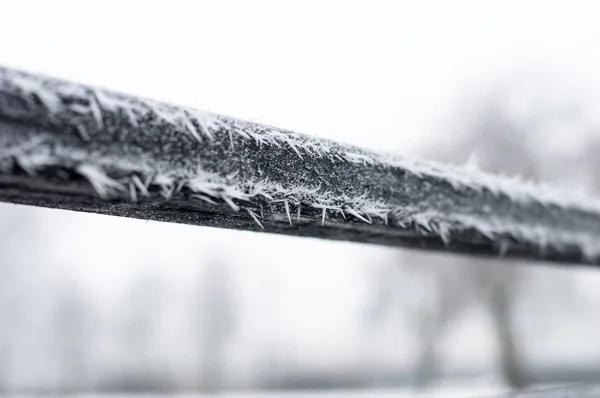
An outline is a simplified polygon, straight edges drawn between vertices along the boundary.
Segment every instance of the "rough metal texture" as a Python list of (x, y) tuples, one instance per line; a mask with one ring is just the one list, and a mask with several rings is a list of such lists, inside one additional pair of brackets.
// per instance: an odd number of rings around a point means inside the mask
[(587, 198), (575, 198), (549, 188), (483, 173), (471, 167), (460, 168), (373, 153), (365, 150), (280, 129), (16, 71), (0, 67), (0, 201), (162, 221), (421, 248), (429, 250), (444, 250), (482, 255), (514, 257), (576, 263), (600, 263), (600, 204)]

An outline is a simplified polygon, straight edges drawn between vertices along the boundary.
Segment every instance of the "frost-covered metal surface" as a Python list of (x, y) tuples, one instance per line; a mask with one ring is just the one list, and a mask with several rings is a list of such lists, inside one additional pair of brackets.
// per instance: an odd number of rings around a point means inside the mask
[(552, 189), (484, 173), (469, 167), (462, 168), (373, 153), (365, 150), (276, 128), (8, 69), (0, 68), (0, 197), (2, 201), (164, 221), (431, 249), (578, 263), (600, 263), (600, 204), (588, 198), (578, 198)]

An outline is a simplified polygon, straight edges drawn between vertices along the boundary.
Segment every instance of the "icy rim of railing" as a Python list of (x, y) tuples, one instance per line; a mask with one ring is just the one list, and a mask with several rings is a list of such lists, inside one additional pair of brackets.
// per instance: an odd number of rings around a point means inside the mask
[(8, 69), (0, 67), (0, 200), (29, 204), (161, 220), (246, 229), (263, 229), (273, 232), (484, 254), (574, 262), (597, 263), (600, 259), (600, 201), (517, 179), (483, 173), (472, 166), (459, 167), (373, 152), (269, 126)]

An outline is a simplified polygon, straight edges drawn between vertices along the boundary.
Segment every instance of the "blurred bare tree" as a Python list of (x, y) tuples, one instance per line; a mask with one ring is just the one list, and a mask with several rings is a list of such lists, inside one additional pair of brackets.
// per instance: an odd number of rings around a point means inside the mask
[(217, 259), (206, 262), (197, 282), (198, 299), (194, 317), (195, 326), (193, 326), (195, 337), (199, 343), (200, 351), (198, 388), (203, 391), (212, 392), (222, 390), (224, 383), (225, 363), (225, 357), (227, 345), (236, 330), (236, 310), (231, 277), (226, 262)]
[(422, 300), (427, 305), (421, 305), (417, 310), (412, 312), (412, 318), (416, 321), (413, 327), (416, 331), (418, 342), (417, 362), (415, 366), (415, 384), (419, 387), (425, 386), (432, 380), (439, 376), (440, 353), (441, 339), (453, 322), (462, 312), (468, 303), (470, 292), (465, 288), (464, 272), (456, 272), (456, 268), (451, 266), (444, 269), (439, 266), (435, 265), (416, 271), (421, 273), (421, 278), (425, 277), (428, 281), (429, 285), (426, 291), (433, 296), (428, 300)]
[[(498, 350), (498, 368), (506, 383), (513, 388), (525, 388), (530, 382), (518, 336), (515, 317), (516, 310), (535, 271), (518, 263), (491, 264), (475, 258), (445, 258), (438, 262), (439, 256), (429, 256), (416, 253), (402, 253), (398, 263), (382, 271), (372, 312), (381, 317), (383, 312), (392, 310), (394, 300), (402, 302), (401, 310), (406, 312), (415, 335), (418, 347), (414, 379), (416, 386), (425, 386), (438, 376), (440, 360), (440, 344), (450, 325), (469, 307), (478, 305), (483, 308), (491, 321)], [(543, 173), (548, 161), (542, 141), (549, 125), (560, 118), (563, 123), (570, 115), (570, 107), (562, 107), (561, 103), (535, 102), (540, 96), (537, 91), (528, 101), (531, 106), (515, 110), (515, 103), (522, 106), (523, 91), (519, 85), (510, 82), (478, 98), (468, 107), (469, 111), (461, 116), (462, 134), (442, 138), (437, 147), (430, 150), (430, 156), (447, 163), (466, 164), (490, 172), (532, 180), (549, 179)], [(592, 163), (597, 163), (596, 156), (591, 155)]]
[(63, 393), (77, 393), (88, 389), (87, 381), (91, 348), (90, 343), (89, 327), (87, 315), (92, 312), (85, 308), (86, 301), (73, 286), (77, 286), (71, 280), (69, 284), (64, 284), (57, 293), (53, 323), (54, 329), (53, 342), (55, 346), (57, 363), (60, 369), (59, 391)]
[(1, 215), (3, 221), (0, 224), (0, 242), (3, 242), (0, 252), (0, 340), (0, 393), (4, 391), (8, 388), (9, 381), (11, 336), (14, 332), (15, 323), (13, 318), (14, 314), (11, 307), (14, 303), (13, 290), (11, 286), (14, 286), (15, 281), (13, 277), (13, 262), (11, 256), (11, 245), (5, 242), (11, 238), (20, 226), (18, 218), (10, 214), (5, 208)]
[(35, 223), (35, 216), (19, 211), (15, 211), (16, 206), (10, 205), (0, 210), (0, 342), (0, 393), (10, 390), (15, 362), (19, 355), (17, 348), (24, 342), (20, 338), (28, 313), (29, 292), (25, 288), (36, 271), (31, 269), (34, 264), (27, 264), (27, 254), (22, 250), (23, 246), (19, 242), (36, 238), (36, 232), (32, 227)]
[(156, 349), (157, 338), (159, 331), (164, 300), (165, 287), (164, 283), (157, 275), (147, 274), (140, 277), (129, 292), (123, 303), (123, 309), (120, 328), (120, 341), (123, 345), (122, 351), (125, 356), (123, 360), (124, 369), (114, 379), (112, 389), (124, 391), (164, 391), (170, 389), (170, 375), (163, 366), (164, 362), (161, 356), (161, 351)]
[[(464, 163), (471, 157), (477, 167), (486, 171), (533, 180), (540, 180), (540, 155), (531, 147), (532, 135), (537, 133), (541, 122), (537, 117), (516, 118), (509, 111), (513, 93), (509, 90), (497, 92), (481, 102), (481, 107), (473, 117), (462, 140), (454, 141), (454, 147), (449, 146), (447, 155), (440, 157), (447, 162)], [(478, 260), (464, 258), (464, 277), (489, 315), (495, 331), (499, 352), (499, 364), (501, 373), (508, 385), (515, 388), (525, 388), (529, 382), (518, 344), (514, 322), (515, 307), (518, 301), (522, 283), (526, 283), (528, 275), (526, 270), (513, 264), (484, 264)], [(442, 289), (447, 285), (441, 284)]]

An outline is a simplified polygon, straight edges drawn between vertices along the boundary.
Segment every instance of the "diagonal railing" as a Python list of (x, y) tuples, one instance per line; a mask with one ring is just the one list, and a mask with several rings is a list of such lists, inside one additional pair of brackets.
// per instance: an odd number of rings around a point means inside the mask
[(477, 170), (374, 153), (367, 150), (272, 127), (0, 67), (0, 201), (153, 220), (408, 247), (524, 259), (593, 264), (600, 264), (600, 201), (576, 196), (551, 188), (484, 173)]

